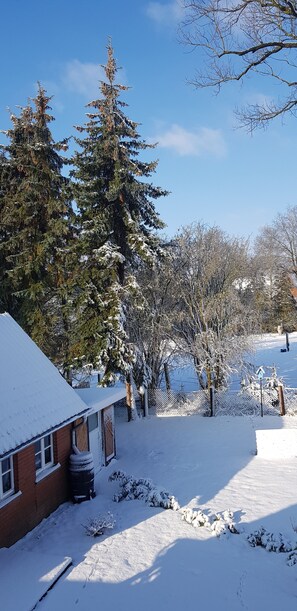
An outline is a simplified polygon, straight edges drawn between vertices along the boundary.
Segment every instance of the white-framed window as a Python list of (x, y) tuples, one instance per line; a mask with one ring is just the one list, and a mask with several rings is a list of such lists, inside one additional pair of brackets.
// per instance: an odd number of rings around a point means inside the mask
[(14, 483), (13, 462), (13, 458), (14, 457), (10, 456), (1, 460), (0, 461), (0, 499), (4, 499), (14, 493)]
[(39, 473), (44, 470), (54, 465), (54, 461), (53, 438), (52, 434), (49, 434), (38, 440), (35, 444), (35, 465), (36, 473)]
[(93, 414), (92, 413), (89, 417), (88, 415), (88, 428), (89, 432), (91, 432), (96, 429), (98, 428), (98, 414), (97, 412)]

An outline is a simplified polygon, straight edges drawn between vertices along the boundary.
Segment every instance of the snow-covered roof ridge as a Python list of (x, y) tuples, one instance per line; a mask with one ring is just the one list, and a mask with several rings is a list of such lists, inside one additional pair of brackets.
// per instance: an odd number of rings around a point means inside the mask
[(126, 396), (126, 389), (123, 384), (119, 384), (112, 387), (95, 387), (79, 389), (76, 389), (76, 391), (82, 400), (94, 411), (99, 411), (105, 408), (122, 399)]
[(63, 425), (88, 411), (88, 407), (68, 384), (61, 375), (57, 369), (31, 339), (8, 313), (0, 314), (0, 457), (20, 447), (50, 431)]

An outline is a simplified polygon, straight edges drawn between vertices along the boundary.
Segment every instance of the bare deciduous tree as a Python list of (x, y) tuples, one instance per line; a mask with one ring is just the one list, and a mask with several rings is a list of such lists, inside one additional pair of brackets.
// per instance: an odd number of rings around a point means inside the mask
[(181, 30), (183, 40), (192, 47), (200, 47), (206, 52), (201, 63), (206, 69), (197, 74), (193, 82), (198, 87), (215, 87), (220, 89), (221, 85), (230, 81), (240, 81), (253, 72), (274, 80), (282, 92), (280, 97), (271, 101), (267, 100), (262, 104), (251, 105), (237, 112), (242, 124), (252, 130), (258, 126), (264, 126), (272, 119), (287, 112), (297, 115), (297, 81), (296, 77), (297, 25), (297, 0), (184, 0), (185, 18)]
[(138, 273), (137, 279), (142, 298), (142, 302), (138, 299), (130, 308), (127, 316), (129, 339), (133, 345), (136, 358), (133, 367), (133, 375), (138, 387), (142, 385), (153, 390), (159, 387), (164, 370), (164, 364), (170, 362), (176, 347), (168, 341), (168, 337), (175, 306), (175, 297), (173, 293), (174, 266), (168, 249), (167, 255), (153, 266), (142, 265)]
[(297, 286), (297, 206), (290, 207), (283, 213), (279, 213), (271, 223), (262, 228), (257, 238), (255, 245), (254, 267), (255, 271), (252, 278), (252, 287), (254, 302), (254, 307), (259, 311), (259, 318), (262, 317), (263, 329), (268, 331), (275, 330), (278, 325), (282, 323), (287, 330), (295, 330), (297, 321), (296, 303), (293, 296)]
[(175, 274), (176, 292), (179, 297), (179, 311), (172, 328), (174, 339), (180, 351), (193, 359), (194, 365), (201, 387), (206, 388), (212, 384), (217, 388), (224, 386), (231, 371), (235, 369), (249, 345), (247, 335), (251, 330), (250, 322), (251, 318), (248, 308), (242, 301), (239, 287), (245, 273), (245, 264), (247, 260), (247, 243), (241, 240), (229, 238), (223, 231), (216, 227), (209, 228), (202, 224), (196, 224), (183, 229), (176, 240), (176, 258), (179, 263)]
[(257, 253), (261, 252), (265, 256), (274, 259), (274, 266), (282, 269), (286, 271), (293, 272), (297, 275), (297, 206), (289, 207), (284, 213), (279, 213), (270, 225), (263, 227), (257, 239), (256, 245)]

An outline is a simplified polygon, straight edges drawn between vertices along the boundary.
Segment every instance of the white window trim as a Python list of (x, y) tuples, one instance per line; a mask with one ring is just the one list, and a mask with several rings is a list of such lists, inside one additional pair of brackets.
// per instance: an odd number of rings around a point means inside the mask
[[(3, 459), (0, 460), (1, 465), (0, 474), (0, 501), (3, 501), (10, 497), (15, 493), (14, 480), (14, 479), (13, 456), (11, 455)], [(2, 461), (9, 459), (10, 461), (10, 466), (11, 478), (12, 488), (8, 491), (4, 493), (3, 492), (3, 484), (2, 475), (3, 477), (2, 468)]]
[(13, 493), (9, 496), (1, 500), (0, 501), (0, 509), (7, 505), (8, 504), (13, 501), (20, 496), (21, 496), (22, 492), (23, 491), (19, 491), (14, 493)]
[(56, 464), (47, 468), (44, 468), (41, 472), (41, 469), (36, 475), (35, 483), (38, 483), (51, 474), (57, 470), (61, 467), (61, 464), (59, 463)]
[[(54, 465), (54, 449), (53, 434), (50, 434), (51, 444), (51, 452), (52, 458), (51, 462), (45, 463), (45, 456), (44, 439), (49, 435), (46, 435), (38, 440), (36, 441), (40, 441), (41, 445), (41, 462), (42, 464), (40, 468), (36, 470), (36, 481), (42, 473), (51, 469)], [(36, 453), (35, 451), (35, 455), (36, 457)]]

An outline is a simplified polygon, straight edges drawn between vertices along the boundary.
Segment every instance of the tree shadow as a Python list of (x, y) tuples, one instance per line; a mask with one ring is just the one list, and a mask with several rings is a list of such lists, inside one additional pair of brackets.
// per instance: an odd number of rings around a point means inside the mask
[[(171, 487), (169, 492), (175, 496), (182, 506), (193, 499), (195, 493), (200, 504), (205, 504), (224, 488), (236, 473), (244, 468), (256, 453), (256, 440), (255, 431), (250, 418), (235, 417), (205, 418), (197, 416), (182, 417), (153, 418), (134, 423), (123, 423), (118, 428), (117, 455), (119, 466), (129, 474), (139, 477), (149, 477), (156, 484), (168, 488), (168, 479)], [(138, 456), (142, 458), (138, 461), (134, 458)]]
[[(155, 531), (155, 516), (162, 513), (166, 522), (168, 513), (161, 509), (148, 507), (140, 501), (123, 502), (119, 505), (110, 503), (118, 483), (108, 483), (108, 475), (119, 468), (136, 477), (149, 477), (155, 484), (167, 488), (178, 500), (181, 506), (188, 505), (195, 508), (206, 506), (218, 493), (227, 489), (231, 481), (236, 489), (236, 475), (247, 466), (256, 453), (256, 431), (266, 426), (283, 428), (282, 418), (259, 419), (226, 417), (209, 419), (194, 417), (150, 419), (134, 423), (124, 423), (120, 428), (117, 442), (119, 455), (96, 479), (97, 498), (80, 506), (66, 505), (68, 515), (66, 521), (61, 509), (61, 520), (54, 514), (40, 527), (41, 539), (31, 538), (31, 548), (49, 554), (55, 544), (67, 555), (73, 556), (75, 565), (72, 571), (57, 584), (40, 605), (41, 609), (54, 609), (58, 611), (96, 609), (98, 605), (104, 605), (104, 609), (149, 609), (192, 609), (196, 606), (214, 611), (238, 611), (242, 608), (256, 611), (266, 609), (265, 592), (278, 588), (274, 598), (279, 601), (280, 577), (275, 581), (275, 565), (279, 569), (281, 577), (288, 588), (288, 595), (284, 594), (287, 610), (291, 611), (291, 576), (275, 556), (263, 550), (251, 550), (242, 535), (218, 540), (205, 531), (202, 538), (198, 538), (193, 527), (181, 522), (180, 514), (170, 511), (172, 528), (165, 539), (170, 540), (176, 531), (181, 536), (148, 561), (145, 546), (140, 545), (142, 531), (149, 529), (152, 537), (156, 537), (155, 549), (159, 550), (158, 535)], [(116, 517), (116, 527), (112, 535), (98, 540), (82, 535), (82, 525), (88, 516), (92, 517), (111, 509)], [(280, 520), (286, 520), (288, 528), (292, 527), (292, 515), (297, 517), (296, 504), (280, 512), (245, 525), (246, 532), (262, 523), (274, 528)], [(248, 487), (247, 494), (253, 493), (257, 500), (265, 493), (261, 487), (263, 480), (250, 482), (254, 489)], [(227, 498), (238, 522), (244, 515), (232, 500), (232, 494), (227, 490)], [(130, 552), (123, 563), (123, 548), (127, 540)], [(129, 539), (136, 526), (135, 544), (130, 546)], [(269, 599), (269, 610), (277, 609), (272, 595)], [(104, 558), (109, 559), (109, 565), (105, 570)], [(63, 525), (62, 546), (59, 541), (61, 537), (61, 525)], [(30, 548), (30, 534), (27, 542)]]
[[(142, 570), (137, 570), (141, 562), (135, 547), (135, 558), (127, 558), (125, 563), (122, 558), (113, 557), (114, 568), (112, 577), (104, 574), (104, 563), (77, 567), (47, 595), (40, 607), (42, 611), (61, 610), (66, 611), (95, 609), (100, 606), (106, 611), (117, 609), (129, 609), (129, 611), (174, 610), (181, 609), (191, 611), (196, 608), (214, 611), (239, 611), (243, 609), (250, 611), (279, 611), (280, 607), (290, 611), (296, 611), (296, 575), (294, 569), (286, 565), (286, 554), (271, 553), (259, 548), (251, 548), (246, 540), (246, 534), (258, 526), (258, 522), (245, 523), (245, 534), (217, 538), (204, 533), (204, 538), (198, 538), (195, 529), (189, 525), (185, 525), (183, 538), (177, 539), (160, 551), (155, 557), (150, 566)], [(297, 504), (261, 520), (263, 525), (269, 528), (269, 524), (286, 522), (290, 514), (297, 516)], [(112, 543), (110, 545), (110, 558), (113, 553)]]

